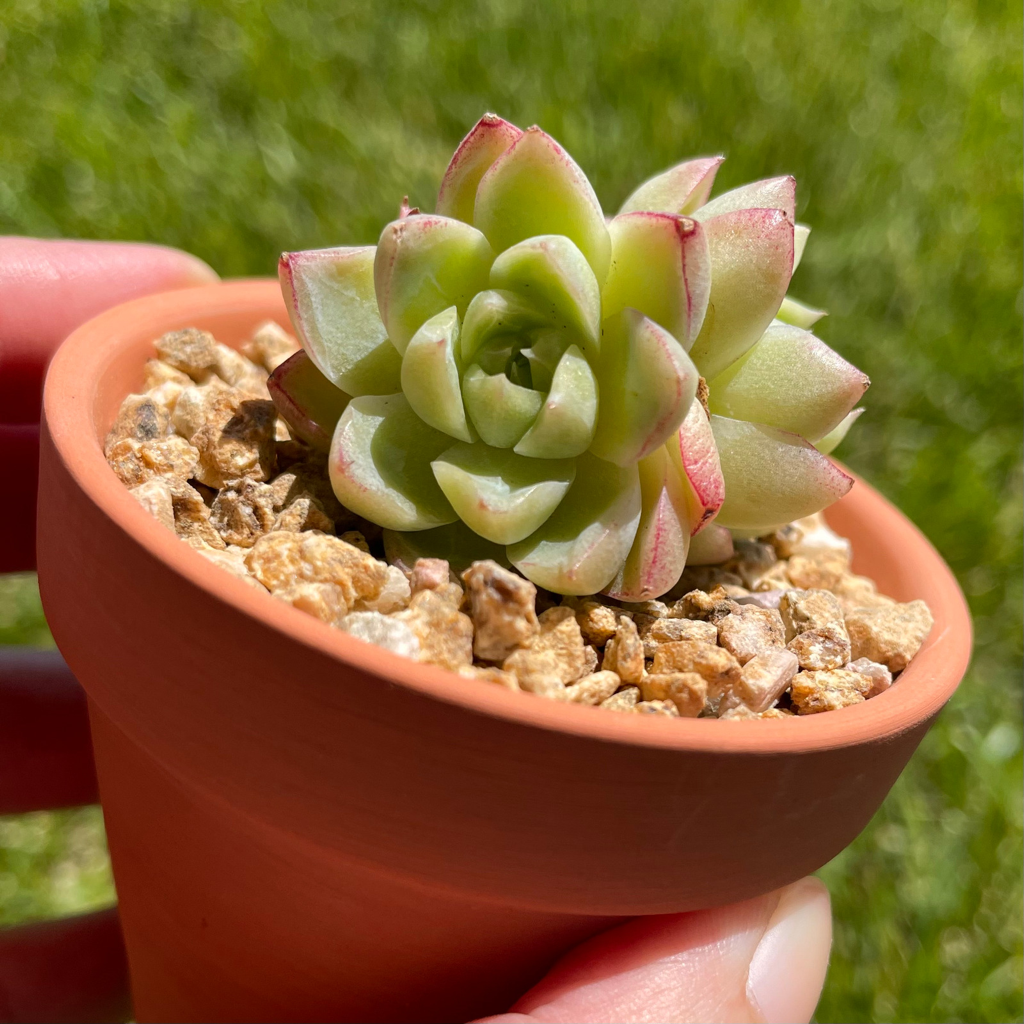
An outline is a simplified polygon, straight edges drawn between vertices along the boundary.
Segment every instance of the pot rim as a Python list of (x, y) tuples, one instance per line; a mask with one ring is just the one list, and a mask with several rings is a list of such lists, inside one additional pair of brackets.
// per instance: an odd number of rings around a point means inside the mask
[(431, 698), (530, 727), (568, 733), (598, 741), (652, 748), (763, 754), (794, 753), (850, 746), (900, 735), (934, 716), (952, 695), (966, 669), (971, 653), (971, 622), (965, 601), (953, 574), (924, 535), (886, 499), (857, 477), (853, 492), (899, 541), (909, 563), (928, 572), (933, 588), (926, 595), (936, 623), (921, 650), (891, 689), (861, 704), (826, 713), (781, 720), (716, 720), (609, 714), (605, 709), (556, 702), (463, 677), (436, 666), (421, 664), (358, 640), (252, 587), (210, 563), (145, 511), (107, 465), (96, 426), (96, 407), (101, 394), (104, 368), (118, 351), (137, 340), (142, 329), (154, 338), (212, 315), (250, 315), (255, 323), (268, 317), (256, 315), (278, 302), (278, 321), (288, 326), (276, 279), (236, 280), (142, 297), (110, 309), (77, 328), (58, 350), (48, 370), (43, 401), (43, 423), (70, 475), (101, 512), (168, 569), (216, 599), (240, 609), (264, 628), (380, 678), (382, 682), (403, 686)]

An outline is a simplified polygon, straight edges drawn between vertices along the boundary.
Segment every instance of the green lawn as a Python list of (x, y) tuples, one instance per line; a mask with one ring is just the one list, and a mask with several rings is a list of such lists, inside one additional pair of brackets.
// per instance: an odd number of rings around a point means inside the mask
[[(452, 147), (481, 113), (492, 109), (523, 125), (538, 122), (568, 146), (612, 211), (638, 180), (688, 155), (724, 152), (721, 187), (789, 171), (799, 178), (799, 219), (815, 228), (793, 292), (832, 311), (819, 333), (872, 376), (866, 413), (842, 450), (843, 458), (915, 518), (953, 566), (972, 604), (977, 638), (974, 665), (964, 685), (865, 834), (822, 872), (835, 897), (836, 944), (818, 1021), (1021, 1021), (1021, 16), (1019, 4), (954, 0), (747, 0), (662, 0), (634, 6), (618, 0), (511, 0), (374, 2), (350, 0), (205, 0), (5, 0), (0, 18), (0, 232), (153, 240), (189, 248), (226, 275), (271, 273), (283, 248), (374, 242), (404, 193), (428, 209)], [(0, 920), (11, 921), (93, 904), (109, 897), (98, 814), (84, 811), (0, 822)], [(42, 641), (45, 637), (29, 579), (0, 587), (0, 641)]]

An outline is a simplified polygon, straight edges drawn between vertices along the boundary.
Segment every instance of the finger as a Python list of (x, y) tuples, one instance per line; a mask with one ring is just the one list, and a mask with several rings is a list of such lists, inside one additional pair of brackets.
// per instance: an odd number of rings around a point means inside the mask
[(723, 908), (687, 914), (638, 919), (598, 936), (570, 953), (507, 1014), (487, 1019), (486, 1024), (602, 1024), (623, 1024), (691, 1022), (809, 1022), (825, 979), (831, 940), (830, 902), (826, 889), (817, 879), (807, 878), (772, 894)]
[(216, 282), (217, 276), (209, 266), (194, 256), (167, 247), (138, 243), (92, 242), (7, 237), (0, 237), (0, 423), (30, 423), (38, 421), (42, 382), (46, 365), (58, 345), (76, 327), (111, 306), (148, 293)]
[(57, 650), (37, 650), (21, 647), (0, 648), (0, 815), (96, 803), (98, 797), (84, 692)]
[(0, 929), (0, 1022), (104, 1022), (128, 1020), (131, 1012), (125, 952), (116, 908), (95, 913), (57, 920)]
[(215, 282), (218, 276), (202, 260), (177, 250), (148, 244), (40, 240), (15, 237), (0, 237), (0, 468), (17, 489), (0, 506), (0, 572), (24, 571), (35, 567), (35, 503), (39, 437), (38, 430), (43, 378), (50, 357), (66, 336), (80, 324), (113, 305), (149, 293)]

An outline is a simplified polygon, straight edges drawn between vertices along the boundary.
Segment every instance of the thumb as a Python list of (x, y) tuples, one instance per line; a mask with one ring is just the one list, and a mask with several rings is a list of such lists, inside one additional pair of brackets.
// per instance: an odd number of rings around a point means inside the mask
[(194, 256), (162, 246), (140, 243), (94, 242), (67, 240), (44, 240), (9, 236), (0, 238), (0, 423), (37, 423), (42, 382), (47, 363), (62, 340), (79, 325), (113, 305), (150, 293), (215, 282), (219, 278), (210, 267)]
[(807, 878), (766, 896), (708, 911), (637, 919), (600, 935), (567, 954), (508, 1014), (488, 1018), (478, 1024), (619, 1024), (703, 1022), (776, 1022), (790, 1024), (809, 1021), (820, 995), (826, 972), (831, 941), (830, 901), (825, 887), (817, 879)]

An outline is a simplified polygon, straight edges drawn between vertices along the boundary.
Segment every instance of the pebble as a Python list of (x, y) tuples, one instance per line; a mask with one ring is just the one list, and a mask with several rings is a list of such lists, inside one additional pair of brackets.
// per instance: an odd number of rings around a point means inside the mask
[(793, 678), (790, 691), (792, 700), (799, 715), (804, 715), (830, 711), (863, 702), (873, 690), (873, 681), (867, 676), (860, 673), (838, 669), (821, 671), (801, 671)]
[(902, 671), (917, 653), (933, 626), (933, 617), (926, 603), (920, 599), (908, 603), (856, 608), (846, 613), (846, 626), (850, 637), (853, 661), (863, 658), (885, 665), (893, 673)]
[(405, 657), (416, 659), (420, 653), (420, 641), (409, 625), (394, 618), (377, 612), (355, 612), (347, 615), (337, 624), (340, 629), (359, 639)]

